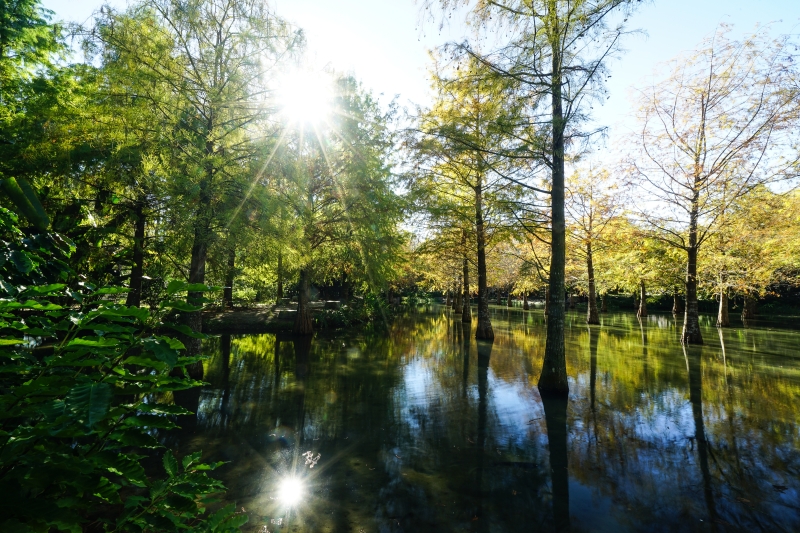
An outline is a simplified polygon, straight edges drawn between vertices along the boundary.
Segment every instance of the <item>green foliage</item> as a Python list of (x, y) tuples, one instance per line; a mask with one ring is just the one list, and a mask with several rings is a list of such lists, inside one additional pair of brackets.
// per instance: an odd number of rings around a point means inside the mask
[[(145, 309), (122, 305), (117, 299), (128, 290), (111, 287), (96, 287), (88, 282), (68, 283), (73, 277), (66, 263), (74, 247), (57, 234), (40, 233), (26, 236), (18, 227), (18, 219), (12, 212), (0, 207), (0, 236), (3, 250), (0, 262), (0, 388), (0, 531), (82, 531), (90, 521), (108, 531), (165, 531), (191, 528), (200, 531), (236, 531), (246, 518), (227, 507), (200, 522), (215, 493), (225, 488), (205, 473), (219, 466), (201, 464), (199, 451), (179, 461), (169, 452), (162, 457), (166, 477), (146, 472), (141, 461), (161, 446), (154, 436), (157, 431), (177, 428), (175, 417), (189, 412), (166, 401), (167, 394), (201, 384), (185, 376), (185, 367), (198, 359), (183, 356), (181, 341), (155, 333), (165, 328), (162, 315), (179, 306), (167, 301), (154, 316)], [(196, 288), (175, 281), (168, 286), (171, 294)]]

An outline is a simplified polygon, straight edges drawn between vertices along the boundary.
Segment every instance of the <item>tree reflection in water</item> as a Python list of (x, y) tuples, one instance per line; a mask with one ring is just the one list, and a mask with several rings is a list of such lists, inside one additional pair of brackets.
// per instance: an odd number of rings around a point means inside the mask
[[(587, 328), (580, 313), (568, 313), (566, 343), (571, 395), (568, 401), (540, 399), (535, 387), (544, 346), (543, 312), (501, 309), (491, 318), (497, 334), (493, 345), (472, 341), (471, 324), (461, 324), (458, 316), (435, 307), (399, 320), (387, 331), (322, 335), (303, 341), (266, 334), (207, 340), (206, 382), (201, 395), (175, 394), (175, 401), (199, 413), (180, 421), (185, 430), (161, 441), (184, 452), (202, 448), (205, 459), (231, 461), (218, 472), (232, 491), (226, 496), (250, 515), (250, 531), (273, 530), (271, 518), (284, 518), (292, 531), (551, 531), (571, 528), (575, 531), (800, 531), (800, 480), (800, 432), (795, 420), (800, 388), (796, 349), (800, 335), (782, 329), (727, 329), (721, 344), (681, 350), (673, 322), (654, 315), (640, 324), (632, 313), (603, 316), (603, 325)], [(289, 515), (276, 499), (276, 484), (290, 473), (306, 483), (305, 497)], [(302, 458), (308, 452), (320, 459), (313, 469)]]

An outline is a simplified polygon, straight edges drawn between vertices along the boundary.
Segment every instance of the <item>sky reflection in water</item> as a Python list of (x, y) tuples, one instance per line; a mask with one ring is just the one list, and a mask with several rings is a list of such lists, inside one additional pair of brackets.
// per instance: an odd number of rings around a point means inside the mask
[[(320, 336), (311, 341), (271, 335), (223, 336), (208, 343), (213, 356), (206, 365), (207, 388), (175, 399), (198, 413), (170, 443), (184, 451), (203, 449), (206, 459), (231, 461), (219, 471), (230, 490), (229, 497), (250, 516), (249, 530), (290, 531), (482, 531), (800, 531), (800, 435), (795, 414), (800, 403), (800, 334), (785, 329), (733, 328), (719, 332), (705, 320), (705, 346), (684, 349), (678, 344), (679, 326), (670, 316), (652, 316), (640, 323), (633, 314), (607, 315), (602, 326), (588, 328), (579, 314), (568, 315), (567, 354), (571, 389), (569, 402), (542, 401), (535, 386), (544, 349), (544, 318), (540, 312), (493, 308), (496, 339), (492, 345), (477, 342), (452, 312), (435, 306), (397, 321), (388, 333)], [(290, 506), (280, 492), (287, 478), (303, 484), (302, 496)]]

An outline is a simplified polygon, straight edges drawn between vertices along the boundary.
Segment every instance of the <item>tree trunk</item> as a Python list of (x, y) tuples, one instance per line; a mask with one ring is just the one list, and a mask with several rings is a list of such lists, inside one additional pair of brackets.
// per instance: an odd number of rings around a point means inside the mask
[(565, 120), (563, 116), (561, 83), (561, 60), (559, 43), (554, 41), (552, 45), (552, 77), (551, 81), (552, 99), (552, 172), (551, 195), (552, 224), (551, 233), (551, 258), (549, 274), (549, 313), (547, 323), (546, 343), (542, 370), (538, 383), (539, 393), (556, 394), (566, 396), (569, 390), (566, 368), (564, 335), (565, 313), (564, 306), (566, 241), (565, 218), (564, 141)]
[(568, 305), (569, 309), (575, 309), (576, 305), (575, 300), (575, 295), (573, 294), (569, 294), (568, 296), (568, 300), (569, 304)]
[(596, 293), (593, 263), (593, 256), (591, 242), (588, 242), (586, 247), (587, 255), (588, 288), (587, 324), (600, 324), (596, 298)]
[(545, 316), (549, 315), (550, 289), (548, 288), (545, 289), (544, 310), (544, 314)]
[(449, 289), (446, 291), (445, 307), (451, 307), (452, 303), (451, 298), (451, 293)]
[(607, 293), (603, 292), (601, 296), (601, 305), (600, 312), (605, 313), (608, 311), (607, 306)]
[(637, 316), (641, 318), (648, 316), (646, 304), (646, 289), (644, 280), (640, 280), (640, 295), (639, 306)]
[(497, 304), (498, 306), (502, 305), (502, 292), (499, 288), (497, 291)]
[(463, 303), (462, 299), (463, 293), (460, 289), (461, 283), (460, 275), (455, 286), (454, 292), (453, 311), (456, 313), (462, 313)]
[(728, 297), (727, 290), (723, 288), (720, 292), (719, 299), (719, 308), (717, 321), (716, 326), (719, 327), (727, 327), (730, 325), (728, 305)]
[(529, 310), (530, 308), (527, 291), (524, 293), (523, 294), (523, 310)]
[(225, 286), (223, 290), (223, 308), (233, 308), (233, 289), (235, 269), (235, 248), (232, 246), (228, 253), (227, 266), (225, 282)]
[(284, 298), (283, 277), (282, 252), (278, 252), (277, 273), (277, 279), (276, 300), (276, 304), (280, 304), (282, 299)]
[(698, 252), (697, 239), (697, 207), (692, 210), (690, 221), (689, 244), (687, 250), (688, 259), (687, 263), (686, 286), (685, 292), (686, 306), (684, 317), (683, 331), (681, 337), (681, 343), (686, 344), (703, 344), (702, 336), (699, 325), (699, 313), (697, 297), (697, 256)]
[(476, 199), (476, 230), (477, 252), (478, 290), (478, 318), (476, 330), (476, 339), (494, 340), (494, 334), (490, 319), (489, 308), (489, 301), (487, 281), (486, 250), (485, 232), (482, 208), (482, 177), (480, 177), (475, 191)]
[(512, 296), (510, 292), (509, 292), (507, 296), (507, 300), (506, 305), (508, 307), (512, 307), (513, 303)]
[(311, 315), (309, 307), (309, 274), (307, 268), (303, 268), (300, 272), (298, 303), (297, 315), (293, 330), (293, 335), (305, 336), (313, 334), (313, 324), (311, 319)]
[[(194, 240), (191, 252), (189, 279), (189, 284), (205, 284), (205, 270), (207, 258), (208, 242), (208, 231), (201, 227), (195, 227)], [(202, 332), (202, 319), (201, 310), (185, 313), (185, 323), (193, 332), (198, 333)], [(194, 357), (199, 356), (201, 352), (201, 339), (186, 336), (184, 340), (187, 356)], [(187, 303), (191, 305), (201, 307), (203, 303), (203, 292), (193, 291), (187, 293)], [(187, 367), (189, 375), (194, 379), (201, 379), (203, 374), (202, 362), (196, 362)]]
[(680, 299), (679, 292), (678, 288), (676, 287), (673, 292), (673, 302), (672, 315), (678, 315), (684, 312), (684, 308)]
[(757, 312), (757, 299), (749, 292), (747, 292), (744, 297), (743, 306), (741, 316), (742, 320), (755, 319)]
[(144, 254), (143, 253), (146, 225), (146, 220), (144, 214), (144, 203), (141, 201), (136, 204), (134, 212), (134, 232), (133, 253), (129, 286), (130, 291), (127, 295), (126, 302), (127, 306), (139, 307), (141, 303)]
[(468, 262), (465, 251), (463, 259), (463, 296), (462, 319), (462, 323), (471, 323), (472, 318), (470, 301), (469, 278), (469, 273)]

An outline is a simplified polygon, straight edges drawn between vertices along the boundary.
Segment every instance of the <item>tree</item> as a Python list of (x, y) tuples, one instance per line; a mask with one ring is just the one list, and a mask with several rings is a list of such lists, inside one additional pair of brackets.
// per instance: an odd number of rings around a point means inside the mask
[[(450, 217), (457, 217), (461, 228), (469, 228), (475, 240), (478, 294), (478, 321), (475, 338), (490, 340), (494, 338), (489, 312), (487, 269), (487, 248), (500, 221), (501, 206), (514, 202), (521, 194), (519, 186), (505, 182), (500, 173), (506, 164), (496, 154), (502, 150), (507, 138), (503, 125), (509, 114), (513, 114), (513, 105), (501, 80), (489, 78), (478, 61), (467, 57), (447, 73), (438, 64), (433, 81), (437, 91), (437, 99), (432, 109), (420, 115), (417, 128), (406, 143), (415, 155), (414, 186), (420, 195), (430, 198), (445, 198)], [(426, 200), (429, 210), (439, 217), (440, 208)]]
[(481, 0), (473, 4), (464, 0), (440, 0), (444, 8), (452, 8), (463, 4), (472, 6), (472, 14), (479, 26), (495, 19), (500, 28), (512, 30), (513, 39), (491, 56), (481, 56), (466, 44), (455, 47), (459, 51), (475, 57), (499, 76), (514, 80), (529, 97), (527, 112), (531, 126), (538, 134), (527, 136), (537, 144), (532, 148), (550, 176), (549, 191), (551, 210), (551, 260), (549, 280), (549, 314), (545, 358), (539, 384), (539, 391), (565, 395), (568, 391), (564, 345), (564, 305), (566, 248), (565, 201), (565, 161), (567, 145), (575, 143), (586, 134), (580, 131), (580, 124), (586, 117), (586, 107), (601, 91), (606, 58), (615, 51), (624, 27), (620, 25), (610, 30), (606, 24), (610, 14), (621, 10), (628, 12), (632, 3), (628, 0), (573, 1), (559, 0), (512, 0), (505, 2)]
[(378, 293), (387, 288), (403, 240), (398, 229), (403, 206), (400, 198), (392, 189), (393, 179), (388, 162), (394, 141), (388, 129), (395, 110), (382, 111), (371, 95), (363, 91), (352, 77), (342, 76), (335, 80), (334, 89), (333, 118), (312, 128), (296, 130), (289, 134), (282, 150), (288, 163), (274, 174), (268, 183), (269, 190), (294, 216), (294, 231), (288, 243), (298, 256), (299, 282), (298, 311), (294, 329), (295, 335), (309, 335), (313, 332), (308, 293), (310, 282), (339, 278), (345, 271), (352, 280), (363, 284), (368, 293)]
[[(126, 61), (150, 82), (137, 97), (146, 100), (170, 127), (162, 131), (163, 157), (169, 170), (170, 196), (173, 200), (173, 221), (185, 228), (189, 283), (202, 285), (205, 281), (209, 248), (248, 196), (249, 165), (243, 164), (255, 151), (255, 141), (269, 131), (266, 121), (271, 111), (265, 104), (270, 74), (277, 60), (302, 42), (302, 36), (268, 10), (264, 4), (253, 0), (191, 0), (187, 3), (170, 0), (147, 0), (129, 8), (127, 13), (104, 11), (92, 35), (105, 56), (115, 61)], [(187, 313), (187, 323), (195, 333), (201, 329), (200, 312)], [(188, 296), (190, 305), (202, 302), (202, 292), (191, 291)], [(199, 343), (189, 339), (189, 351), (199, 352)]]
[(611, 181), (609, 173), (605, 169), (590, 170), (573, 175), (567, 186), (567, 199), (566, 210), (572, 224), (569, 233), (576, 245), (576, 253), (584, 259), (587, 276), (587, 293), (588, 297), (587, 324), (600, 324), (597, 305), (595, 273), (595, 253), (605, 246), (604, 238), (608, 224), (621, 210), (619, 200), (615, 197), (616, 187)]
[(639, 117), (641, 132), (637, 138), (637, 153), (628, 159), (632, 175), (642, 186), (649, 200), (637, 214), (654, 232), (655, 237), (687, 253), (685, 288), (686, 306), (681, 342), (685, 344), (703, 344), (698, 318), (697, 288), (698, 254), (701, 248), (726, 219), (723, 215), (733, 203), (759, 185), (786, 177), (797, 161), (797, 154), (788, 160), (785, 156), (791, 143), (797, 103), (785, 89), (788, 75), (794, 68), (787, 54), (787, 39), (769, 40), (763, 31), (738, 42), (726, 38), (727, 27), (723, 26), (691, 56), (678, 58), (669, 63), (671, 75), (642, 93)]

